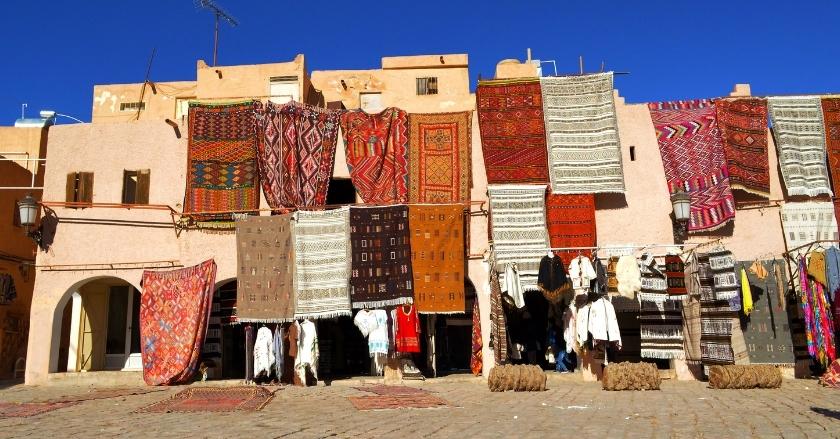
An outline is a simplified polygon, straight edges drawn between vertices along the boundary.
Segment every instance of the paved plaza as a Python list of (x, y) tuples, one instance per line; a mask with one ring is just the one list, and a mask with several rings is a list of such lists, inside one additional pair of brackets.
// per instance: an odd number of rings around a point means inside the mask
[[(786, 380), (780, 390), (711, 390), (706, 383), (665, 381), (660, 391), (636, 392), (609, 392), (601, 390), (599, 383), (583, 383), (578, 376), (560, 376), (552, 375), (546, 392), (518, 393), (490, 393), (482, 378), (458, 377), (407, 383), (422, 388), (449, 402), (448, 408), (358, 411), (346, 397), (366, 395), (353, 387), (363, 384), (361, 380), (345, 380), (310, 388), (285, 387), (276, 392), (275, 398), (260, 412), (206, 413), (133, 413), (137, 409), (169, 397), (184, 387), (175, 387), (152, 393), (88, 401), (32, 417), (0, 419), (0, 437), (30, 437), (49, 438), (78, 437), (239, 437), (258, 438), (287, 437), (338, 437), (377, 438), (449, 437), (463, 439), (481, 437), (669, 438), (688, 437), (716, 438), (745, 437), (823, 438), (840, 437), (840, 391), (819, 386), (815, 380)], [(0, 388), (0, 401), (13, 402), (38, 401), (87, 393), (91, 388), (79, 385), (30, 386), (13, 385)]]

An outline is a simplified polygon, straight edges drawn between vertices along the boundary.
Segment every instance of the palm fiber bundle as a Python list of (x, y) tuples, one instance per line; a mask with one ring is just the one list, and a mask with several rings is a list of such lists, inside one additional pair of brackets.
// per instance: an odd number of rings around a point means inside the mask
[(642, 363), (623, 362), (618, 363), (612, 363), (605, 369), (602, 382), (602, 388), (605, 390), (617, 391), (626, 390), (660, 390), (661, 379), (657, 367), (654, 363), (640, 362)]
[(782, 381), (782, 375), (780, 370), (776, 367), (772, 365), (718, 365), (710, 367), (709, 378), (709, 387), (715, 389), (741, 389), (764, 388), (780, 388)]
[(547, 376), (539, 366), (531, 365), (507, 365), (492, 367), (488, 380), (488, 386), (491, 391), (496, 392), (502, 392), (510, 390), (517, 391), (545, 391)]

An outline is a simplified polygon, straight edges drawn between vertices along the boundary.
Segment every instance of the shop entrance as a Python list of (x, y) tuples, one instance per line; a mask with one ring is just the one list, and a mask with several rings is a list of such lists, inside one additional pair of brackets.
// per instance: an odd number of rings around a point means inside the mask
[(210, 317), (207, 332), (202, 350), (201, 362), (208, 368), (208, 379), (245, 379), (245, 340), (244, 325), (233, 325), (236, 307), (237, 283), (235, 279), (220, 283), (214, 293)]

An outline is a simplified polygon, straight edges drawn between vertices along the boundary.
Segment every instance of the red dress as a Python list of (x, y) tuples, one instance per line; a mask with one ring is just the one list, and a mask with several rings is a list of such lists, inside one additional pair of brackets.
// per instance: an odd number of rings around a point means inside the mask
[(399, 352), (414, 353), (420, 353), (420, 338), (419, 340), (420, 328), (419, 319), (416, 311), (413, 305), (406, 310), (406, 306), (401, 306), (397, 308), (396, 313), (397, 316), (396, 321), (397, 325), (396, 336), (396, 350)]

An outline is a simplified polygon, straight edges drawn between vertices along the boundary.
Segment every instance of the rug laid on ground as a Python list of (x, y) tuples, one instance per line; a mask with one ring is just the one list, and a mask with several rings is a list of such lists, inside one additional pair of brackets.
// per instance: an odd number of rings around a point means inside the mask
[(410, 242), (412, 254), (411, 262), (413, 275), (414, 305), (419, 313), (465, 313), (464, 266), (465, 249), (464, 222), (464, 205), (409, 205)]
[(832, 182), (832, 187), (836, 192), (840, 187), (840, 98), (821, 98), (821, 106), (823, 115), (826, 150), (828, 167)]
[[(556, 194), (549, 191), (545, 202), (547, 229), (551, 248), (572, 247), (594, 247), (596, 243), (595, 203), (594, 194)], [(568, 267), (572, 259), (581, 254), (591, 258), (591, 250), (581, 252), (574, 250), (553, 252), (563, 260), (564, 266)]]
[(239, 322), (279, 323), (294, 320), (295, 316), (293, 288), (294, 261), (292, 235), (292, 213), (272, 216), (251, 216), (236, 221), (237, 264), (237, 318)]
[(195, 266), (171, 271), (144, 271), (142, 278), (142, 291), (139, 315), (140, 332), (144, 381), (150, 385), (168, 385), (186, 382), (194, 376), (202, 348), (208, 324), (216, 273), (216, 263), (211, 259)]
[(274, 396), (274, 392), (264, 387), (258, 386), (238, 386), (234, 387), (195, 387), (186, 389), (177, 393), (170, 398), (139, 409), (135, 412), (142, 413), (203, 412), (228, 412), (241, 411), (252, 412), (260, 410), (271, 401)]
[(360, 387), (353, 387), (356, 389), (361, 391), (373, 393), (379, 395), (387, 396), (398, 395), (428, 395), (430, 392), (420, 388), (414, 387), (395, 385), (389, 385), (375, 384), (373, 385), (368, 385)]
[(549, 247), (549, 242), (546, 225), (545, 198), (546, 185), (488, 185), (491, 220), (491, 230), (496, 262), (495, 266), (500, 275), (500, 283), (505, 286), (505, 267), (512, 262), (517, 265), (523, 291), (538, 290), (537, 281), (540, 262)]
[(361, 110), (346, 111), (341, 115), (340, 124), (343, 133), (347, 164), (354, 187), (366, 203), (403, 203), (407, 201), (408, 193), (408, 124), (406, 112), (396, 108), (387, 108), (378, 114), (369, 114)]
[(414, 298), (408, 211), (408, 207), (404, 205), (379, 207), (350, 207), (351, 268), (350, 285), (350, 295), (353, 308), (376, 308), (411, 303)]
[[(764, 266), (766, 270), (765, 278), (761, 279), (749, 269), (755, 261), (741, 261), (736, 266), (737, 271), (745, 268), (752, 295), (754, 308), (747, 319), (742, 317), (741, 323), (750, 364), (768, 364), (786, 366), (793, 366), (795, 362), (793, 343), (788, 320), (788, 315), (783, 304), (779, 303), (779, 284), (776, 277), (777, 272), (783, 274), (785, 270), (783, 261), (766, 260), (757, 262)], [(785, 275), (781, 280), (781, 285), (787, 286), (787, 279)], [(774, 264), (779, 265), (783, 270), (775, 270)]]
[(146, 387), (142, 388), (122, 388), (100, 389), (95, 389), (83, 394), (65, 396), (44, 401), (41, 402), (54, 404), (65, 403), (75, 403), (93, 400), (114, 398), (151, 393), (166, 390), (163, 388), (153, 388)]
[(540, 78), (548, 149), (548, 161), (552, 193), (563, 194), (620, 193), (625, 192), (620, 146), (613, 94), (613, 72), (595, 74)]
[(335, 210), (315, 211), (302, 210), (295, 212), (295, 219), (293, 229), (295, 271), (294, 271), (295, 319), (315, 318), (326, 318), (351, 315), (349, 285), (351, 257), (349, 235), (350, 209), (346, 206)]
[(471, 142), (472, 112), (457, 112), (455, 113), (410, 113), (408, 118), (410, 142), (409, 163), (409, 201), (413, 203), (442, 203), (465, 202), (470, 200), (471, 172)]
[(259, 148), (259, 167), (262, 186), (270, 207), (304, 207), (323, 206), (326, 202), (326, 197), (329, 183), (333, 170), (338, 134), (340, 112), (316, 107), (292, 101), (282, 105), (275, 104), (269, 101), (266, 105), (261, 124), (264, 137)]
[[(256, 112), (261, 109), (260, 101), (247, 101), (234, 103), (216, 104), (189, 103), (189, 131), (187, 176), (184, 212), (240, 211), (245, 212), (257, 209), (259, 205), (259, 184), (257, 158), (259, 139)], [(216, 214), (198, 214), (191, 218), (205, 228), (232, 228), (232, 213)]]
[(479, 81), (476, 91), (477, 108), (483, 154), (488, 184), (511, 183), (549, 183), (546, 140), (541, 90), (539, 79), (534, 79), (515, 79), (484, 81)]
[(798, 195), (815, 196), (823, 194), (833, 195), (829, 183), (826, 162), (826, 149), (823, 116), (820, 97), (768, 97), (770, 118), (772, 123), (781, 171), (788, 195)]
[(699, 100), (649, 103), (649, 110), (654, 125), (668, 185), (669, 193), (673, 194), (678, 188), (689, 193), (691, 200), (688, 232), (703, 232), (717, 229), (725, 225), (735, 217), (734, 199), (731, 191), (723, 145), (717, 123), (714, 103), (709, 100)]
[(731, 187), (768, 198), (770, 194), (768, 146), (767, 141), (767, 104), (765, 99), (744, 97), (746, 98), (720, 99), (715, 102), (718, 122), (724, 147)]
[(78, 404), (78, 402), (58, 402), (36, 403), (22, 403), (0, 402), (0, 419), (16, 418), (31, 417)]
[(428, 394), (414, 394), (410, 395), (384, 395), (347, 397), (356, 409), (361, 411), (378, 410), (385, 410), (411, 408), (418, 409), (448, 407), (450, 406), (447, 401), (439, 397)]

